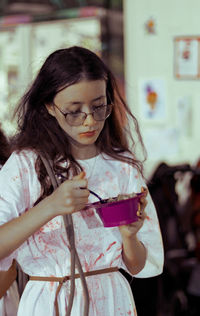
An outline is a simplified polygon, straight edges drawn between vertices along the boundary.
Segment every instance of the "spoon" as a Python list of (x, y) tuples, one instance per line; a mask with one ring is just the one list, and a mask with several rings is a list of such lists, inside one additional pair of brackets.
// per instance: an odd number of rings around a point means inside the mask
[[(108, 199), (102, 199), (98, 194), (93, 191), (89, 189), (88, 190), (89, 192), (99, 199), (100, 203), (103, 204), (107, 203)], [(59, 179), (61, 179), (63, 181), (67, 179), (61, 174), (58, 175)], [(80, 187), (80, 189), (84, 189), (86, 188)]]
[(102, 199), (98, 194), (93, 191), (89, 189), (88, 189), (91, 194), (92, 194), (99, 199), (100, 203), (103, 204), (107, 203), (108, 199)]

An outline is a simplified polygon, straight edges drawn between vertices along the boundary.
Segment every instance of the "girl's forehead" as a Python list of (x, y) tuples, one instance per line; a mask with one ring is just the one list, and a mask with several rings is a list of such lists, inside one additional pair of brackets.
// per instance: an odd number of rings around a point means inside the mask
[(57, 101), (61, 100), (62, 102), (63, 98), (67, 103), (76, 102), (82, 102), (85, 100), (90, 100), (90, 101), (105, 97), (106, 97), (106, 81), (104, 80), (98, 80), (90, 81), (84, 80), (66, 87), (62, 90), (56, 94), (55, 98)]

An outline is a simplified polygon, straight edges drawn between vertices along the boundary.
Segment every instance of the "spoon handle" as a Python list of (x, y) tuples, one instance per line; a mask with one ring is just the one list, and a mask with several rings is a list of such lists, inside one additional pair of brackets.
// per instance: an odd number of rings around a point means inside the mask
[(88, 189), (91, 194), (92, 194), (100, 200), (98, 201), (103, 201), (99, 195), (93, 191), (89, 189)]

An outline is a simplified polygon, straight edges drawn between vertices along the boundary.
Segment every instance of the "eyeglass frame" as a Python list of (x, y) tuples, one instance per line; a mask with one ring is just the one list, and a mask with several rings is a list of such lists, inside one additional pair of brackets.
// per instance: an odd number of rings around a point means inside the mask
[[(86, 119), (88, 115), (92, 115), (93, 119), (96, 121), (103, 121), (107, 119), (110, 115), (112, 111), (112, 108), (113, 104), (112, 103), (108, 104), (102, 105), (102, 107), (105, 106), (109, 106), (111, 107), (111, 111), (110, 112), (104, 119), (100, 120), (98, 120), (94, 119), (94, 115), (93, 117), (95, 110), (91, 111), (93, 112), (88, 113), (81, 111), (78, 112), (80, 113), (84, 113), (85, 115), (85, 117), (82, 123), (77, 125), (72, 125), (68, 122), (69, 125), (72, 126), (78, 126), (82, 124)], [(52, 103), (54, 107), (56, 107), (59, 111), (64, 117), (67, 122), (67, 116), (68, 114), (72, 114), (72, 112), (66, 112), (64, 113), (53, 101)]]

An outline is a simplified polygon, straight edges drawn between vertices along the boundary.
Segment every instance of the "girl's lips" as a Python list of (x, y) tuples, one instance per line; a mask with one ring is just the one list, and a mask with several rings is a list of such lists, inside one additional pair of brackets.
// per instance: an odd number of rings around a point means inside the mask
[(96, 131), (95, 129), (95, 131), (91, 131), (83, 133), (81, 133), (78, 135), (82, 138), (87, 137), (93, 137), (95, 135)]

